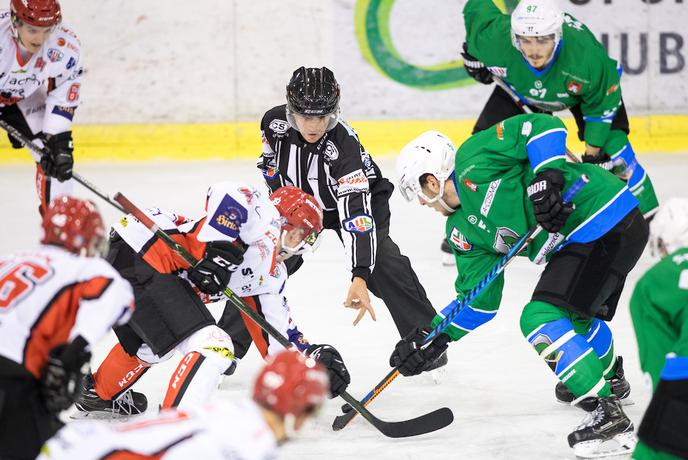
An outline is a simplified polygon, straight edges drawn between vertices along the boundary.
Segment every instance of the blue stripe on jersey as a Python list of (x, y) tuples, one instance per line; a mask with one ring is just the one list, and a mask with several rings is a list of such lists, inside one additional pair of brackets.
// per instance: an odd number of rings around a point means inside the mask
[(688, 357), (678, 356), (672, 354), (666, 357), (665, 365), (659, 377), (663, 380), (677, 380), (688, 379)]
[[(592, 349), (583, 336), (573, 333), (570, 338), (553, 351), (547, 356), (542, 356), (545, 360), (553, 369), (556, 375), (561, 376), (569, 367)], [(534, 347), (544, 344), (548, 346), (554, 343), (568, 333), (574, 332), (572, 323), (569, 319), (563, 318), (558, 320), (546, 323), (528, 336), (528, 340)], [(544, 350), (537, 350), (541, 353)]]
[(615, 110), (612, 114), (602, 117), (583, 117), (584, 121), (589, 122), (597, 122), (612, 123), (613, 119), (615, 118), (616, 112)]
[(528, 141), (526, 148), (528, 157), (534, 172), (538, 172), (539, 168), (556, 159), (565, 159), (565, 155), (566, 145), (565, 146), (567, 131), (563, 128), (555, 128), (535, 136)]
[(612, 333), (607, 324), (603, 321), (596, 318), (593, 323), (589, 331), (585, 336), (586, 341), (591, 345), (598, 357), (603, 357), (608, 353), (612, 345), (613, 340)]
[(645, 175), (645, 170), (637, 161), (635, 153), (630, 143), (627, 143), (625, 147), (618, 152), (612, 155), (611, 157), (614, 161), (618, 158), (622, 158), (626, 164), (627, 170), (632, 168), (633, 170), (632, 174), (627, 183), (629, 189), (632, 189), (641, 182)]
[[(474, 308), (468, 305), (461, 308), (451, 324), (465, 331), (471, 331), (494, 318), (497, 312), (495, 311), (491, 312)], [(458, 304), (458, 300), (454, 300), (444, 308), (440, 313), (441, 317), (446, 317)]]
[(639, 205), (638, 201), (628, 189), (629, 188), (625, 187), (603, 207), (570, 232), (568, 236), (565, 244), (560, 246), (560, 249), (570, 243), (586, 243), (596, 240), (608, 232), (630, 212)]

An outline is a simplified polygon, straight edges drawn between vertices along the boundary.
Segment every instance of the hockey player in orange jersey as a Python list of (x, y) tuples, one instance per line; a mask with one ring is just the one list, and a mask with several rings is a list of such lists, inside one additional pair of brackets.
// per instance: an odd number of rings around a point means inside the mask
[[(228, 286), (303, 352), (315, 357), (328, 369), (333, 397), (344, 390), (351, 379), (338, 351), (330, 345), (310, 345), (292, 321), (288, 302), (282, 291), (288, 277), (283, 260), (313, 248), (322, 229), (322, 212), (316, 201), (296, 187), (283, 187), (270, 196), (245, 183), (223, 182), (209, 187), (205, 215), (194, 221), (156, 208), (145, 211), (148, 216), (200, 262), (191, 267), (141, 223), (129, 215), (114, 225), (108, 258), (134, 288), (137, 310), (129, 325), (115, 329), (119, 341), (94, 375), (93, 387), (87, 387), (76, 405), (84, 414), (113, 416), (140, 412), (144, 395), (133, 392), (133, 406), (124, 411), (117, 397), (131, 387), (150, 365), (169, 359), (178, 350), (184, 356), (172, 375), (162, 404), (163, 408), (176, 407), (185, 408), (208, 402), (223, 375), (233, 373), (235, 364), (233, 344), (228, 334), (218, 327), (204, 304), (224, 299), (223, 289)], [(264, 357), (284, 348), (248, 319), (243, 318), (254, 342)]]
[(0, 459), (34, 459), (38, 453), (41, 445), (62, 426), (56, 415), (73, 404), (90, 357), (90, 348), (104, 336), (113, 325), (122, 325), (130, 318), (133, 307), (133, 295), (131, 287), (109, 264), (98, 256), (105, 237), (102, 219), (93, 202), (62, 196), (51, 203), (43, 219), (43, 246), (35, 250), (0, 258)]

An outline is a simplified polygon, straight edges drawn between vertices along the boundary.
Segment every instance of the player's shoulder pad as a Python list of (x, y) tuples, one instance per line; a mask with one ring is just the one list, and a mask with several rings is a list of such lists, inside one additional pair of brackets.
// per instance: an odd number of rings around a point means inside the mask
[(286, 117), (286, 105), (281, 105), (272, 108), (266, 112), (261, 121), (261, 129), (265, 134), (266, 138), (280, 137), (285, 137), (291, 128)]
[(59, 25), (56, 29), (50, 36), (43, 48), (43, 56), (47, 64), (55, 69), (52, 73), (56, 75), (67, 74), (74, 71), (79, 65), (81, 50), (81, 43), (76, 34), (70, 29), (63, 25)]

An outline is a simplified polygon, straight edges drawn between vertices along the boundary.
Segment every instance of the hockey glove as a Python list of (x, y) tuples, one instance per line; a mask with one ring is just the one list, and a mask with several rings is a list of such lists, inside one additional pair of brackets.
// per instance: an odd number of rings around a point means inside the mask
[(400, 373), (405, 376), (410, 376), (417, 375), (430, 368), (433, 364), (446, 350), (451, 339), (448, 335), (441, 333), (424, 349), (421, 348), (432, 329), (428, 328), (417, 328), (406, 336), (396, 344), (395, 349), (390, 358), (390, 366), (394, 367), (398, 367)]
[(72, 134), (70, 130), (65, 132), (54, 135), (46, 136), (44, 153), (40, 160), (40, 164), (41, 168), (46, 175), (57, 178), (59, 182), (64, 182), (72, 177), (73, 165), (73, 149)]
[(465, 41), (463, 44), (463, 51), (460, 53), (464, 60), (464, 67), (468, 75), (477, 81), (483, 84), (490, 84), (493, 80), (492, 75), (482, 62), (468, 53), (467, 44)]
[(338, 396), (345, 391), (349, 384), (351, 379), (348, 371), (339, 352), (335, 348), (330, 345), (324, 344), (313, 344), (308, 347), (306, 354), (319, 362), (326, 368), (330, 383), (330, 399)]
[(556, 233), (563, 227), (568, 217), (573, 211), (572, 203), (564, 204), (562, 194), (564, 180), (562, 172), (556, 169), (548, 169), (538, 173), (527, 188), (527, 194), (533, 204), (535, 216), (538, 223), (547, 231), (551, 233)]
[(88, 373), (88, 363), (91, 354), (86, 349), (87, 343), (80, 335), (68, 345), (62, 344), (55, 347), (50, 351), (47, 363), (43, 370), (41, 381), (41, 392), (46, 408), (52, 413), (56, 414), (70, 407), (77, 397), (81, 389), (83, 377)]
[(590, 155), (586, 154), (582, 155), (581, 159), (583, 163), (595, 164), (601, 168), (610, 172), (626, 182), (630, 175), (627, 168), (625, 160), (621, 158), (614, 160), (605, 152), (601, 152), (597, 155)]
[(243, 261), (243, 254), (245, 250), (235, 243), (218, 241), (208, 243), (206, 249), (205, 257), (194, 266), (189, 269), (187, 275), (189, 280), (193, 282), (199, 289), (203, 293), (213, 295), (221, 293), (228, 285), (231, 275)]

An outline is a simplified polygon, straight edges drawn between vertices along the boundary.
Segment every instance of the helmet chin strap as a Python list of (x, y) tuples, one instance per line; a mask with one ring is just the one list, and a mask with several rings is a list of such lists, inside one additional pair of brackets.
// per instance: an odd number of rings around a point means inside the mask
[(438, 201), (443, 208), (448, 212), (453, 213), (456, 209), (451, 207), (444, 201), (442, 197), (440, 197), (439, 196)]

